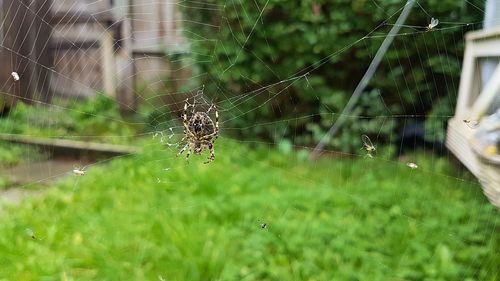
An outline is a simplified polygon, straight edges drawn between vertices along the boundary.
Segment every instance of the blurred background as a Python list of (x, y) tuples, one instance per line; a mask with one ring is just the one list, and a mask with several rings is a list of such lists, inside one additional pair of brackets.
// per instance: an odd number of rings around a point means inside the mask
[[(354, 0), (249, 1), (221, 0), (0, 0), (0, 247), (0, 280), (495, 280), (499, 279), (500, 136), (500, 5), (496, 1), (474, 0)], [(215, 124), (217, 110), (220, 130), (215, 145), (215, 162), (204, 164), (210, 152), (177, 155), (186, 144), (182, 113), (187, 104), (187, 120), (196, 112), (206, 112)]]

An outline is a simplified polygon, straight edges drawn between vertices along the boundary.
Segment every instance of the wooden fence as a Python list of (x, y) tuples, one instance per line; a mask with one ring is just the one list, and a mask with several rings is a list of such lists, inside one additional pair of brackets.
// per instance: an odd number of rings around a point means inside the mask
[[(47, 11), (49, 10), (49, 3), (41, 1), (33, 3), (28, 0), (16, 0), (12, 1), (4, 0), (0, 0), (0, 59), (2, 67), (0, 67), (0, 93), (4, 93), (0, 97), (0, 110), (3, 110), (5, 103), (8, 106), (20, 99), (27, 101), (36, 100), (46, 102), (50, 101), (52, 94), (49, 86), (52, 59), (49, 47), (50, 35), (50, 27), (45, 23), (49, 18)], [(20, 83), (11, 76), (12, 71), (18, 73), (21, 79), (25, 80), (27, 78), (28, 83)]]

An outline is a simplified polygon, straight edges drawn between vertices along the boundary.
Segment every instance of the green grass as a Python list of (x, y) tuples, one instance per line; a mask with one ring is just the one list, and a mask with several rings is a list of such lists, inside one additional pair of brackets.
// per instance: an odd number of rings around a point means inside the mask
[[(293, 154), (283, 155), (264, 145), (253, 149), (233, 141), (217, 140), (217, 160), (209, 165), (202, 164), (204, 157), (192, 157), (189, 164), (175, 157), (176, 150), (164, 149), (155, 144), (147, 144), (145, 154), (115, 160), (88, 170), (86, 176), (66, 178), (42, 197), (27, 200), (19, 206), (4, 207), (0, 215), (0, 280), (159, 280), (159, 274), (166, 280), (497, 280), (500, 266), (500, 215), (484, 198), (477, 183), (451, 172), (454, 168), (444, 159), (425, 160), (417, 157), (419, 169), (411, 170), (402, 163), (358, 158), (326, 159), (310, 163)], [(32, 228), (40, 240), (33, 240), (24, 233), (26, 228)], [(267, 230), (260, 227), (262, 222), (269, 224)]]

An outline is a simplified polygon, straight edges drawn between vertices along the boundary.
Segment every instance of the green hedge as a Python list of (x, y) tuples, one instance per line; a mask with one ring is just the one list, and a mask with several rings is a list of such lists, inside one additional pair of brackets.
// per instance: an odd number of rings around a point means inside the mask
[[(199, 75), (196, 83), (205, 85), (205, 94), (217, 101), (224, 110), (221, 115), (227, 133), (246, 138), (257, 138), (277, 142), (285, 138), (296, 144), (310, 145), (316, 143), (332, 124), (346, 103), (388, 31), (397, 18), (405, 1), (386, 0), (382, 1), (372, 0), (304, 0), (300, 1), (268, 0), (242, 1), (208, 0), (204, 1), (188, 1), (183, 6), (185, 34)], [(360, 133), (377, 135), (380, 141), (389, 140), (395, 131), (420, 118), (397, 118), (393, 115), (429, 115), (433, 104), (438, 104), (440, 117), (428, 119), (434, 124), (425, 125), (432, 130), (429, 139), (442, 139), (445, 117), (453, 112), (458, 86), (463, 48), (463, 36), (466, 31), (480, 28), (482, 3), (475, 3), (475, 8), (469, 1), (447, 0), (419, 1), (405, 24), (414, 27), (404, 27), (394, 41), (367, 90), (348, 122), (329, 147), (354, 151), (360, 148)], [(431, 16), (440, 19), (441, 23), (434, 32), (424, 32)], [(353, 44), (381, 25), (371, 36)], [(303, 74), (301, 78), (277, 83)]]

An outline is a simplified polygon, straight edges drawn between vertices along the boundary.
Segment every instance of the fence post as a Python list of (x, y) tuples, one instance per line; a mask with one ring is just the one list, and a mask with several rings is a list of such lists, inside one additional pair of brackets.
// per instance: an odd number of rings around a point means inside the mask
[(106, 94), (116, 99), (116, 81), (114, 73), (115, 73), (114, 57), (113, 46), (113, 39), (112, 32), (106, 30), (101, 38), (101, 42), (100, 44), (102, 49), (101, 52), (102, 59), (102, 63), (103, 83)]
[(117, 8), (116, 11), (116, 20), (120, 22), (119, 39), (120, 43), (115, 58), (116, 58), (117, 80), (116, 99), (119, 103), (120, 111), (124, 114), (131, 114), (137, 110), (137, 97), (135, 94), (135, 68), (133, 59), (132, 44), (132, 22), (130, 18), (133, 14), (133, 6), (130, 2), (130, 0), (119, 0), (115, 2)]

